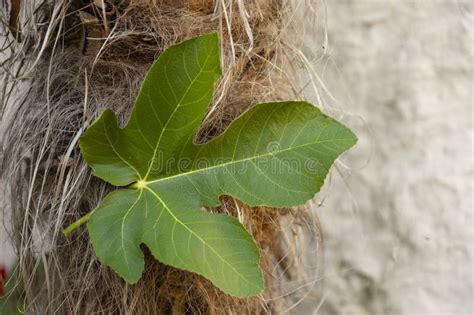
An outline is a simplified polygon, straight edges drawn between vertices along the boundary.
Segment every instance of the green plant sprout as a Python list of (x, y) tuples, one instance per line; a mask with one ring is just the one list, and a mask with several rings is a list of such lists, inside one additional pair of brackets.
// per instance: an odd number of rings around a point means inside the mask
[(99, 260), (110, 267), (129, 283), (137, 283), (144, 269), (144, 258), (140, 245), (145, 244), (157, 260), (165, 264), (200, 274), (226, 293), (239, 297), (254, 296), (264, 289), (263, 275), (259, 265), (260, 253), (252, 237), (238, 220), (231, 216), (204, 211), (202, 207), (217, 207), (221, 195), (229, 195), (253, 206), (287, 207), (303, 204), (318, 192), (331, 166), (337, 157), (356, 143), (357, 138), (351, 131), (307, 102), (290, 101), (257, 104), (236, 119), (222, 134), (204, 144), (196, 144), (193, 140), (210, 103), (215, 85), (220, 76), (219, 44), (216, 33), (193, 38), (167, 49), (153, 65), (145, 78), (128, 122), (124, 128), (119, 127), (115, 114), (108, 109), (85, 131), (80, 140), (80, 148), (86, 162), (92, 169), (94, 175), (115, 186), (126, 186), (110, 193), (98, 208), (66, 229), (67, 235), (86, 221), (94, 250)]

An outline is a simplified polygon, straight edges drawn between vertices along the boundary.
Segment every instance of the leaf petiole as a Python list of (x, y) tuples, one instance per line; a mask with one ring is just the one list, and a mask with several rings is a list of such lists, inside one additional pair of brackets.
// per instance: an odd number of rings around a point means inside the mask
[(87, 222), (94, 213), (95, 211), (95, 209), (83, 216), (79, 219), (71, 224), (63, 230), (63, 234), (67, 237), (75, 230)]
[[(75, 230), (87, 222), (94, 213), (96, 209), (95, 209), (83, 216), (79, 219), (71, 224), (63, 230), (63, 234), (67, 237)], [(140, 180), (128, 186), (131, 188), (138, 189), (140, 189), (146, 187), (146, 182), (142, 180)]]

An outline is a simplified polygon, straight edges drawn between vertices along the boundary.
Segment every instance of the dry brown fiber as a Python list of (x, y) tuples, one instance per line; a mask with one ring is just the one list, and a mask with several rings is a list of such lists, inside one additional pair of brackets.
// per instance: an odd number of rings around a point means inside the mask
[(228, 0), (92, 1), (53, 1), (40, 3), (39, 7), (23, 2), (23, 21), (17, 39), (5, 34), (2, 52), (8, 58), (3, 62), (2, 123), (2, 173), (13, 225), (11, 232), (19, 257), (17, 274), (24, 284), (26, 295), (26, 314), (56, 313), (61, 314), (244, 314), (277, 313), (291, 307), (293, 294), (287, 292), (286, 282), (290, 283), (308, 272), (300, 270), (295, 253), (295, 241), (305, 228), (315, 232), (313, 219), (304, 208), (288, 209), (250, 208), (230, 198), (223, 198), (221, 208), (208, 210), (224, 212), (238, 217), (252, 233), (261, 250), (267, 290), (255, 298), (239, 299), (224, 294), (200, 276), (159, 264), (146, 252), (146, 269), (137, 285), (128, 285), (113, 272), (98, 262), (93, 252), (85, 229), (81, 228), (68, 240), (60, 233), (65, 226), (97, 206), (107, 192), (114, 188), (91, 176), (81, 157), (76, 144), (82, 131), (105, 108), (113, 108), (122, 122), (126, 120), (144, 75), (151, 64), (166, 47), (196, 35), (216, 31), (220, 33), (223, 75), (218, 85), (210, 109), (199, 134), (199, 140), (203, 141), (221, 132), (233, 118), (253, 104), (264, 101), (301, 97), (293, 84), (295, 75), (291, 72), (301, 64), (287, 40), (293, 9), (287, 0), (258, 0), (236, 1)]

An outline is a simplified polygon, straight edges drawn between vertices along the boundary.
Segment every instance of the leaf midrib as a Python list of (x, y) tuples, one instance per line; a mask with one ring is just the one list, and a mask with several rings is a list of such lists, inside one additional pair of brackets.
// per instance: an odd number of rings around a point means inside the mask
[(121, 242), (123, 250), (124, 256), (125, 261), (128, 269), (130, 270), (130, 268), (127, 256), (127, 251), (125, 250), (124, 237), (125, 233), (124, 232), (125, 223), (126, 219), (132, 210), (136, 206), (142, 195), (142, 190), (141, 190), (137, 198), (133, 203), (127, 210), (122, 220), (121, 225)]
[(154, 195), (163, 206), (166, 210), (173, 218), (175, 221), (181, 225), (193, 235), (197, 238), (208, 248), (223, 262), (242, 279), (251, 286), (259, 288), (258, 287), (248, 280), (237, 270), (223, 257), (212, 247), (203, 239), (190, 228), (183, 222), (176, 217), (173, 212), (155, 191), (146, 186), (142, 188), (147, 190)]
[[(159, 149), (163, 135), (167, 131), (167, 127), (170, 122), (173, 118), (176, 113), (181, 106), (184, 106), (183, 101), (187, 96), (191, 88), (194, 84), (199, 76), (204, 72), (204, 66), (199, 65), (199, 71), (191, 81), (179, 101), (178, 102), (176, 98), (177, 104), (172, 113), (166, 122), (161, 131), (160, 135), (158, 139), (151, 159), (150, 160), (148, 169), (144, 177), (144, 182), (147, 179), (153, 167), (153, 162), (155, 159)], [(164, 74), (170, 86), (169, 79), (166, 70), (167, 65), (164, 65), (165, 69)], [(210, 53), (208, 54), (203, 64), (206, 65), (209, 60)], [(184, 68), (186, 68), (186, 58), (183, 59), (184, 64)], [(175, 98), (174, 91), (171, 89)]]
[(104, 135), (105, 135), (108, 142), (109, 142), (110, 146), (114, 152), (119, 158), (121, 160), (127, 165), (134, 170), (140, 181), (141, 179), (140, 172), (129, 162), (124, 158), (122, 156), (115, 147), (115, 143), (113, 143), (109, 137), (107, 129), (107, 127), (104, 121), (102, 123), (104, 131)]
[(143, 181), (144, 186), (151, 184), (157, 183), (181, 177), (185, 177), (192, 174), (206, 171), (217, 168), (224, 167), (230, 165), (249, 161), (268, 156), (272, 156), (289, 151), (295, 150), (299, 148), (310, 146), (327, 142), (331, 142), (349, 140), (351, 140), (347, 138), (343, 138), (339, 139), (331, 139), (314, 142), (289, 148), (275, 152), (271, 152), (242, 159), (232, 161), (217, 165), (212, 166), (207, 168), (203, 168), (182, 173), (154, 180), (148, 181)]

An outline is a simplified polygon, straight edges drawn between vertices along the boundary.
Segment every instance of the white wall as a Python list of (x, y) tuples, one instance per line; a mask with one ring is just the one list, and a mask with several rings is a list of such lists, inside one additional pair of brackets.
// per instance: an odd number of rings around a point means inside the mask
[[(473, 269), (474, 220), (473, 215), (473, 88), (474, 2), (422, 0), (418, 1), (327, 0), (329, 39), (330, 43), (328, 55), (318, 68), (330, 90), (340, 101), (327, 101), (333, 106), (338, 106), (349, 112), (360, 114), (371, 128), (372, 152), (368, 166), (360, 170), (354, 170), (345, 187), (340, 177), (334, 176), (327, 200), (319, 210), (325, 235), (325, 302), (319, 314), (474, 314)], [(349, 163), (356, 168), (364, 163), (364, 154), (370, 153), (369, 137), (354, 117), (345, 118), (359, 130), (362, 138)], [(317, 29), (313, 42), (309, 42), (307, 49), (320, 50), (322, 37)]]

